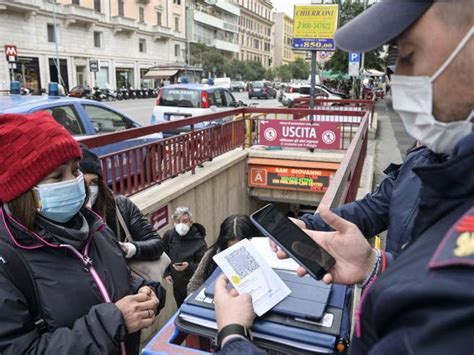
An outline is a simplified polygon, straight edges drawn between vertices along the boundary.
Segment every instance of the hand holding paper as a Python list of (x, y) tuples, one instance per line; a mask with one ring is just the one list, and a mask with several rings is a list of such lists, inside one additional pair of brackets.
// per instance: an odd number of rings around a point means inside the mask
[(247, 293), (251, 295), (254, 310), (257, 315), (261, 316), (280, 302), (291, 293), (289, 288), (266, 262), (251, 243), (245, 239), (216, 255), (213, 258), (216, 263), (223, 271), (239, 294)]

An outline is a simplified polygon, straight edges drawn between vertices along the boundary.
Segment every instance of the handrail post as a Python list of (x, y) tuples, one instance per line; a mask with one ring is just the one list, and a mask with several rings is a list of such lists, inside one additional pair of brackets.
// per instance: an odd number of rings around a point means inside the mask
[(190, 137), (191, 141), (190, 143), (191, 149), (191, 170), (192, 174), (195, 174), (196, 162), (195, 154), (196, 154), (195, 138), (194, 134), (195, 130), (194, 128), (194, 124), (192, 124), (190, 125), (191, 131)]

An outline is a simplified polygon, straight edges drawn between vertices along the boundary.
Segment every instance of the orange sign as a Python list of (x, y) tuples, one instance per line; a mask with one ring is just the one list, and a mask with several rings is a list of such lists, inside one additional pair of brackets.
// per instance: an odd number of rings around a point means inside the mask
[[(338, 163), (325, 163), (298, 161), (282, 161), (271, 159), (249, 159), (249, 180), (248, 182), (250, 187), (262, 188), (323, 193), (327, 190), (331, 179), (338, 167)], [(267, 165), (263, 163), (272, 163)]]

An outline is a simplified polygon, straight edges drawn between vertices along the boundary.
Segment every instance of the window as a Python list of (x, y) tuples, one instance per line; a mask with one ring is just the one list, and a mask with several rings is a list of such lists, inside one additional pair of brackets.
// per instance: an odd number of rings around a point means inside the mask
[(129, 128), (133, 127), (132, 123), (127, 120), (126, 118), (115, 112), (101, 107), (90, 105), (82, 105), (85, 111), (89, 118), (94, 129), (98, 134), (115, 132), (122, 131)]
[(80, 0), (72, 0), (72, 4), (76, 5), (80, 5)]
[(237, 101), (235, 99), (228, 91), (224, 91), (226, 102), (226, 106), (229, 107), (233, 107), (235, 102)]
[(118, 15), (120, 16), (124, 16), (124, 1), (122, 0), (118, 0)]
[(180, 45), (176, 44), (175, 45), (175, 57), (179, 57), (180, 55)]
[(101, 12), (101, 0), (94, 0), (94, 10), (98, 12)]
[(139, 52), (144, 53), (146, 52), (146, 40), (144, 39), (139, 39)]
[(254, 47), (255, 49), (259, 49), (259, 40), (258, 39), (254, 39)]
[(175, 31), (179, 32), (180, 30), (179, 21), (179, 17), (175, 17)]
[[(160, 105), (163, 106), (186, 107), (193, 108), (199, 108), (200, 100), (201, 96), (201, 92), (196, 90), (178, 89), (161, 89), (161, 98)], [(208, 97), (211, 101), (212, 96)]]
[(47, 30), (48, 42), (53, 43), (57, 42), (56, 41), (56, 33), (53, 24), (47, 24)]
[(181, 0), (173, 0), (173, 3), (177, 5), (181, 5)]
[(57, 107), (51, 108), (44, 110), (53, 116), (56, 121), (68, 130), (71, 135), (80, 135), (85, 134), (85, 132), (82, 124), (78, 117), (79, 117), (76, 112), (73, 106), (61, 106)]
[(144, 23), (145, 21), (145, 11), (143, 7), (139, 7), (139, 21), (140, 23)]
[(94, 47), (99, 48), (101, 48), (101, 32), (95, 31), (93, 32), (94, 40)]
[(161, 12), (157, 12), (157, 26), (162, 26), (162, 14)]
[(212, 96), (214, 97), (214, 105), (217, 107), (223, 107), (224, 105), (225, 94), (224, 96), (222, 90), (215, 90)]

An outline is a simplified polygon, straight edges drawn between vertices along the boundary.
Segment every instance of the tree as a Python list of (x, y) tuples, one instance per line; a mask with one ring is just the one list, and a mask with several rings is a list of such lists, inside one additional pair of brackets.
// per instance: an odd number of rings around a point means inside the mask
[(290, 65), (283, 65), (276, 69), (277, 73), (277, 74), (282, 81), (287, 82), (291, 80), (292, 78), (292, 72), (289, 66)]
[(310, 69), (309, 64), (305, 62), (305, 60), (301, 58), (297, 58), (295, 61), (289, 64), (289, 68), (292, 74), (292, 78), (295, 79), (307, 80), (310, 74)]
[[(340, 17), (339, 28), (364, 11), (364, 6), (363, 2), (358, 2), (346, 1), (342, 2), (336, 0), (332, 2), (340, 5)], [(330, 61), (325, 65), (325, 69), (328, 69), (334, 72), (347, 72), (348, 68), (348, 54), (345, 52), (337, 49)], [(385, 62), (383, 58), (380, 57), (381, 51), (381, 47), (373, 51), (365, 53), (364, 60), (364, 67), (366, 68), (384, 71)]]

